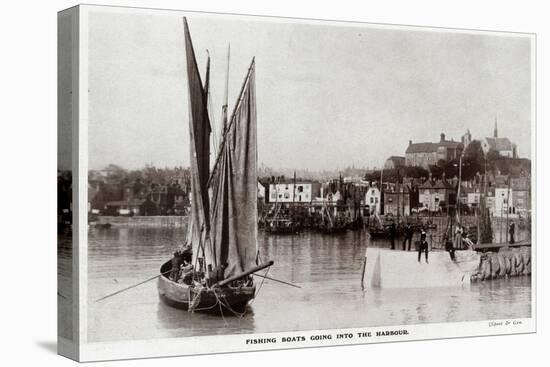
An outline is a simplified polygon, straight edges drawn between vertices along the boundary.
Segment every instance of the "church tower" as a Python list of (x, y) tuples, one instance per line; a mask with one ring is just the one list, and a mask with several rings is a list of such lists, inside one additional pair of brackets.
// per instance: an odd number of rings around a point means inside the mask
[(470, 128), (468, 128), (465, 134), (462, 136), (461, 141), (464, 147), (465, 147), (471, 143), (472, 139), (471, 133), (469, 129)]
[(495, 115), (494, 131), (494, 136), (492, 137), (497, 138), (498, 138), (498, 134), (497, 119)]

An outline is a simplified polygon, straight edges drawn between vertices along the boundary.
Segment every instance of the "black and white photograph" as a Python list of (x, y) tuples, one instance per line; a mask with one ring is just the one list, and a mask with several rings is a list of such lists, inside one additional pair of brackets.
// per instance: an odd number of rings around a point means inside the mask
[[(535, 39), (534, 34), (206, 13), (183, 11), (82, 5), (58, 13), (58, 331), (61, 345), (81, 344), (80, 360), (149, 357), (535, 332), (535, 123)], [(188, 348), (161, 347), (182, 341)]]

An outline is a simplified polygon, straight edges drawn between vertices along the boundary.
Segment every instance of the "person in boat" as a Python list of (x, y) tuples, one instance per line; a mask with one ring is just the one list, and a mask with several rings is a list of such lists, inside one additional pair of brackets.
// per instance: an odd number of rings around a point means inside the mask
[[(404, 228), (405, 235), (403, 243), (403, 251), (410, 251), (411, 249), (411, 244), (414, 232), (413, 228), (412, 227), (409, 222), (406, 225), (405, 230)], [(408, 240), (408, 248), (407, 250), (406, 244)]]
[(394, 250), (395, 250), (395, 242), (396, 232), (396, 227), (395, 222), (392, 221), (389, 230), (391, 245), (391, 249)]
[(421, 230), (420, 239), (420, 243), (418, 247), (418, 262), (421, 262), (421, 255), (424, 250), (425, 253), (425, 257), (427, 265), (428, 263), (428, 256), (429, 248), (427, 240), (427, 234), (424, 228), (424, 226)]
[(184, 259), (182, 264), (180, 265), (179, 274), (178, 272), (177, 282), (180, 283), (188, 284), (188, 285), (192, 283), (193, 271), (193, 267), (191, 263), (191, 262), (186, 259)]
[(169, 278), (174, 281), (178, 281), (180, 270), (181, 265), (187, 262), (191, 262), (192, 252), (191, 246), (186, 245), (181, 248), (179, 248), (175, 251), (171, 260), (172, 267)]
[(510, 244), (514, 244), (515, 242), (515, 237), (514, 239), (515, 231), (515, 224), (512, 222), (509, 227), (509, 242)]

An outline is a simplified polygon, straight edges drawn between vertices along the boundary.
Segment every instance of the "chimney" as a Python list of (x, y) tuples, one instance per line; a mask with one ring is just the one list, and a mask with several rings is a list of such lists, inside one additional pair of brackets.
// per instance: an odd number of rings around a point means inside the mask
[(412, 140), (409, 140), (409, 145), (412, 145)]
[(440, 140), (441, 142), (445, 141), (445, 135), (446, 134), (442, 133), (440, 135)]

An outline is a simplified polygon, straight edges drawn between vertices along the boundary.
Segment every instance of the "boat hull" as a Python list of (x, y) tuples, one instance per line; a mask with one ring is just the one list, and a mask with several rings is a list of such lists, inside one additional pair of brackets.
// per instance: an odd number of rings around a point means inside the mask
[[(234, 287), (228, 286), (215, 288), (196, 287), (172, 281), (168, 277), (161, 275), (158, 279), (157, 287), (160, 300), (167, 305), (176, 308), (196, 312), (214, 313), (219, 314), (243, 313), (246, 309), (248, 302), (254, 298), (255, 294), (255, 286), (250, 286)], [(170, 262), (166, 262), (161, 269), (161, 273), (168, 271), (171, 265)]]
[(478, 271), (480, 262), (480, 255), (473, 251), (455, 251), (455, 262), (450, 257), (449, 253), (445, 251), (431, 251), (428, 258), (430, 263), (426, 263), (424, 252), (419, 263), (417, 252), (413, 252), (375, 248), (368, 248), (366, 252), (364, 273), (362, 281), (365, 288), (412, 288), (464, 286), (470, 284), (472, 275)]

